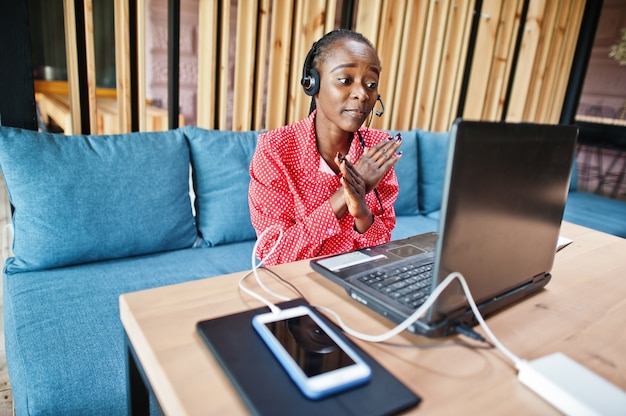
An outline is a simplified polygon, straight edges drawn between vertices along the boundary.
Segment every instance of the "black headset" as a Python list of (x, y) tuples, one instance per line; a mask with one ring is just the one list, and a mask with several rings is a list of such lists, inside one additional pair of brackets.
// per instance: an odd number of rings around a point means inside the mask
[(317, 52), (317, 43), (314, 43), (307, 55), (304, 63), (301, 84), (303, 86), (305, 94), (309, 96), (314, 96), (319, 92), (320, 84), (320, 76), (317, 70), (312, 67), (312, 62)]

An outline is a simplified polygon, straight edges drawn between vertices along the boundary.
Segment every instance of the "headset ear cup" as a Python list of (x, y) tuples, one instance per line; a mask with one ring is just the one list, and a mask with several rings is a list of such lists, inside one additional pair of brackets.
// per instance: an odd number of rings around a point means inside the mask
[(305, 94), (309, 96), (314, 96), (319, 92), (320, 78), (319, 74), (316, 70), (312, 68), (308, 70), (308, 76), (302, 79), (302, 83), (304, 90)]

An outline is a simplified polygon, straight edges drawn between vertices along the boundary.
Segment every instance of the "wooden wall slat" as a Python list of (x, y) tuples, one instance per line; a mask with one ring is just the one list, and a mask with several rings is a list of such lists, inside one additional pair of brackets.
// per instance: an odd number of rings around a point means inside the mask
[(257, 0), (240, 0), (237, 9), (237, 18), (235, 42), (236, 52), (234, 66), (234, 74), (232, 86), (233, 90), (233, 98), (232, 129), (236, 131), (249, 130), (251, 127), (252, 110), (254, 86), (255, 51), (257, 48), (257, 27), (256, 23), (257, 9)]
[(198, 108), (197, 115), (197, 126), (208, 129), (212, 129), (216, 128), (215, 119), (216, 110), (215, 105), (217, 70), (216, 66), (217, 58), (218, 9), (218, 2), (214, 0), (200, 0), (199, 5), (198, 46), (198, 69), (197, 104)]
[(504, 108), (504, 102), (506, 98), (511, 69), (514, 57), (513, 50), (514, 50), (523, 6), (523, 0), (506, 0), (502, 5), (500, 10), (498, 31), (494, 48), (494, 55), (490, 71), (489, 81), (486, 86), (485, 101), (481, 113), (481, 119), (496, 121), (501, 119)]
[[(459, 52), (459, 58), (456, 76), (457, 78), (455, 88), (449, 109), (448, 122), (449, 126), (458, 116), (459, 102), (462, 91), (463, 82), (465, 75), (465, 67), (468, 52), (474, 14), (475, 2), (471, 2), (466, 11), (465, 22), (464, 21), (465, 31), (463, 35), (463, 39), (460, 40), (461, 44)], [(441, 126), (436, 127), (437, 131), (441, 131)]]
[(438, 74), (440, 66), (442, 54), (442, 48), (446, 27), (447, 11), (450, 5), (450, 0), (441, 0), (430, 3), (426, 29), (427, 31), (424, 44), (422, 60), (418, 82), (417, 99), (417, 104), (414, 108), (412, 124), (415, 127), (428, 130), (432, 121), (433, 107), (435, 100), (435, 92), (439, 79)]
[(68, 93), (70, 106), (71, 122), (69, 128), (66, 128), (65, 134), (70, 135), (81, 131), (81, 115), (80, 108), (79, 87), (78, 60), (76, 54), (73, 52), (77, 50), (76, 19), (73, 0), (64, 0), (64, 18), (65, 26), (66, 54), (68, 78)]
[(292, 122), (306, 117), (309, 111), (311, 98), (303, 93), (300, 83), (302, 67), (306, 56), (312, 45), (327, 32), (325, 16), (326, 4), (325, 0), (299, 0), (296, 6), (296, 17), (294, 29), (294, 34), (295, 38), (292, 44), (292, 73), (298, 73), (298, 76), (292, 76), (289, 95), (288, 120)]
[(563, 0), (553, 1), (546, 2), (546, 7), (542, 14), (541, 21), (541, 30), (540, 37), (538, 41), (535, 64), (532, 71), (524, 108), (523, 119), (536, 119), (537, 113), (537, 107), (544, 87), (544, 83), (549, 60), (552, 58), (553, 49), (552, 41), (557, 17), (561, 11)]
[(564, 34), (562, 44), (562, 52), (557, 60), (553, 61), (552, 66), (556, 69), (554, 79), (550, 91), (545, 91), (546, 99), (550, 104), (550, 108), (545, 110), (546, 117), (543, 122), (555, 123), (559, 122), (565, 96), (569, 79), (570, 70), (573, 60), (585, 6), (585, 0), (572, 0), (570, 5), (569, 18), (564, 23)]
[(93, 5), (92, 0), (84, 0), (84, 4), (85, 40), (86, 46), (85, 50), (86, 54), (87, 76), (88, 97), (89, 109), (90, 132), (95, 133), (97, 132), (97, 113), (96, 90), (96, 74), (95, 51), (94, 35), (93, 16)]
[(534, 116), (537, 121), (542, 122), (549, 120), (550, 110), (555, 83), (555, 77), (557, 73), (557, 68), (550, 62), (554, 60), (560, 61), (563, 54), (565, 45), (564, 40), (565, 29), (570, 16), (572, 3), (571, 1), (561, 1), (559, 5), (560, 6), (554, 21), (552, 37), (546, 64), (546, 68), (544, 76), (545, 80), (546, 88), (548, 92), (542, 90), (538, 96), (534, 108)]
[(267, 81), (267, 64), (266, 60), (268, 56), (268, 37), (270, 20), (269, 16), (270, 8), (270, 0), (259, 0), (257, 18), (257, 44), (255, 57), (254, 78), (254, 85), (253, 118), (251, 126), (248, 127), (253, 130), (261, 130), (264, 126), (264, 122), (265, 116), (264, 112), (265, 104), (265, 97)]
[[(397, 87), (395, 81), (399, 66), (398, 54), (399, 46), (402, 40), (404, 17), (406, 13), (407, 1), (400, 0), (394, 1), (384, 0), (382, 4), (380, 25), (378, 30), (377, 41), (375, 45), (382, 64), (382, 72), (380, 78), (379, 93), (386, 106), (386, 110), (395, 107), (394, 102), (394, 91)], [(388, 128), (391, 124), (391, 111), (387, 112), (381, 118), (373, 116), (376, 110), (374, 110), (371, 116), (371, 126), (378, 129)], [(378, 102), (376, 106), (381, 105)]]
[(131, 85), (130, 62), (130, 24), (128, 0), (115, 0), (114, 6), (115, 24), (116, 69), (116, 86), (117, 94), (119, 133), (131, 132)]
[(534, 0), (530, 2), (527, 17), (524, 23), (524, 33), (521, 46), (511, 94), (511, 102), (506, 115), (506, 121), (516, 122), (524, 120), (524, 110), (526, 106), (526, 100), (529, 90), (537, 57), (539, 42), (542, 30), (542, 20), (546, 7), (546, 0)]
[(325, 16), (324, 29), (324, 33), (326, 33), (334, 29), (335, 29), (335, 23), (337, 19), (336, 13), (337, 11), (337, 0), (326, 0)]
[(444, 46), (441, 63), (439, 70), (439, 79), (435, 93), (435, 99), (433, 105), (433, 114), (430, 129), (434, 131), (448, 131), (456, 113), (456, 100), (462, 79), (464, 64), (462, 52), (466, 49), (466, 40), (471, 28), (471, 18), (473, 7), (473, 2), (467, 1), (465, 2), (455, 2), (449, 7)]
[[(293, 2), (285, 2), (281, 0), (272, 0), (272, 6), (271, 27), (266, 98), (266, 128), (271, 129), (287, 124), (287, 110), (289, 103), (289, 87), (292, 41), (292, 34), (294, 30), (292, 23), (293, 9)], [(294, 68), (293, 78), (300, 79), (301, 71)]]
[(358, 2), (357, 17), (355, 29), (356, 31), (361, 33), (375, 45), (377, 44), (379, 32), (381, 27), (380, 23), (382, 14), (383, 2), (379, 0), (359, 0)]
[(230, 31), (231, 30), (230, 17), (231, 12), (230, 1), (222, 1), (221, 10), (222, 12), (218, 23), (220, 44), (218, 45), (219, 55), (218, 61), (217, 94), (218, 98), (217, 107), (217, 112), (218, 120), (215, 128), (223, 130), (230, 130), (231, 126), (228, 123), (228, 113), (235, 110), (229, 105), (229, 92), (230, 52), (229, 44), (231, 40)]
[(478, 120), (482, 118), (487, 98), (485, 93), (488, 89), (490, 84), (493, 59), (493, 51), (496, 44), (498, 32), (500, 25), (500, 19), (502, 4), (501, 0), (487, 0), (483, 1), (477, 37), (476, 47), (471, 70), (470, 81), (468, 86), (467, 99), (463, 116), (464, 118)]
[(137, 87), (138, 103), (139, 131), (148, 131), (148, 118), (146, 102), (147, 93), (146, 86), (146, 41), (146, 4), (145, 0), (135, 0), (137, 7), (136, 25), (137, 27), (137, 48), (138, 54), (137, 61), (138, 83)]
[(428, 11), (428, 2), (422, 1), (408, 1), (403, 28), (402, 43), (398, 52), (398, 70), (396, 74), (387, 73), (383, 72), (383, 76), (392, 78), (395, 74), (395, 80), (390, 80), (395, 86), (393, 106), (388, 105), (385, 110), (391, 120), (390, 126), (398, 130), (406, 130), (412, 128), (412, 115), (417, 95), (416, 94), (417, 84), (422, 55), (420, 52), (423, 46), (425, 31), (417, 29), (425, 27)]

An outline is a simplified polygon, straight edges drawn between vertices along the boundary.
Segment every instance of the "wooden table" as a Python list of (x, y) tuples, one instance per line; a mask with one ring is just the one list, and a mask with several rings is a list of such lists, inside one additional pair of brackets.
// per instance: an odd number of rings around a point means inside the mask
[[(551, 283), (538, 294), (487, 319), (487, 323), (499, 339), (516, 355), (530, 360), (559, 350), (625, 390), (626, 387), (626, 240), (565, 222), (560, 234), (575, 241), (557, 253)], [(131, 353), (165, 413), (170, 415), (247, 414), (247, 409), (224, 373), (196, 332), (195, 326), (198, 321), (263, 306), (236, 288), (242, 273), (233, 274), (127, 294), (120, 297), (121, 319), (125, 329)], [(436, 414), (557, 414), (556, 410), (521, 384), (508, 360), (498, 350), (459, 345), (457, 338), (433, 340), (405, 333), (383, 345), (355, 341), (424, 400), (414, 411), (421, 415)], [(344, 290), (311, 270), (308, 260), (274, 267), (275, 271), (298, 287), (311, 303), (329, 307), (340, 313), (349, 326), (363, 332), (378, 334), (392, 327), (390, 322), (350, 299)], [(287, 295), (291, 292), (268, 277), (264, 279), (271, 288)], [(247, 283), (254, 288), (253, 278)]]

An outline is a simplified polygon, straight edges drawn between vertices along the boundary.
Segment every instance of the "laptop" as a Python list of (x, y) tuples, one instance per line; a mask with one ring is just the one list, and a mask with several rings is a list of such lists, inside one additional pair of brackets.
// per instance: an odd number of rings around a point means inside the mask
[[(466, 121), (458, 119), (453, 124), (450, 135), (438, 232), (423, 234), (352, 252), (313, 259), (310, 263), (314, 270), (345, 288), (351, 297), (397, 323), (402, 322), (418, 308), (438, 284), (454, 271), (462, 273), (482, 314), (486, 316), (529, 296), (541, 289), (549, 282), (573, 165), (578, 130), (575, 126), (520, 123)], [(456, 281), (447, 287), (425, 315), (408, 328), (411, 332), (431, 337), (449, 336), (457, 332), (464, 326), (473, 326), (476, 322), (460, 285)]]

